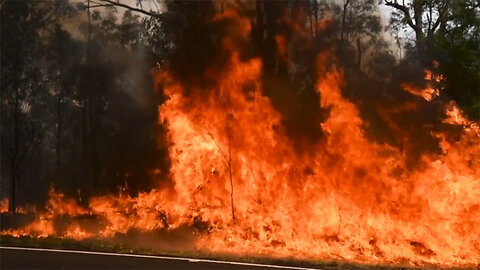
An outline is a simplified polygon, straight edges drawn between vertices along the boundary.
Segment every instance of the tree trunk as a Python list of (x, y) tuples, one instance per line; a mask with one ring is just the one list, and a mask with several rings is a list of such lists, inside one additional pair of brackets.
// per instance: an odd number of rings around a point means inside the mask
[(416, 44), (417, 51), (421, 59), (424, 56), (425, 52), (425, 40), (424, 35), (421, 29), (418, 30), (416, 29), (415, 28)]
[(63, 87), (62, 87), (59, 94), (57, 101), (56, 111), (57, 115), (57, 124), (56, 145), (56, 170), (57, 178), (59, 177), (60, 171), (61, 151), (61, 145), (62, 125), (61, 112), (62, 110), (61, 105), (62, 107), (63, 93)]
[(11, 185), (11, 199), (9, 203), (9, 212), (11, 213), (15, 213), (16, 209), (16, 170), (12, 167), (16, 167), (14, 166), (12, 166), (11, 179), (12, 180)]
[(234, 195), (233, 177), (232, 166), (231, 144), (231, 134), (230, 121), (230, 117), (227, 113), (226, 125), (228, 140), (228, 162), (227, 160), (228, 165), (230, 184), (231, 191), (230, 194), (231, 204), (232, 220), (235, 221), (234, 201), (233, 195)]
[(341, 28), (340, 39), (340, 51), (343, 51), (344, 41), (345, 30), (346, 26), (345, 27), (346, 21), (346, 15), (348, 6), (350, 2), (350, 0), (345, 0), (343, 7), (342, 18)]
[(263, 1), (261, 0), (256, 0), (256, 16), (255, 31), (253, 32), (256, 45), (258, 52), (262, 53), (263, 47), (264, 24), (263, 20), (264, 18), (263, 5)]
[(314, 36), (317, 36), (318, 28), (317, 29), (317, 24), (319, 19), (318, 10), (318, 0), (313, 0), (313, 7), (314, 23)]
[(362, 53), (361, 42), (360, 37), (357, 37), (357, 69), (360, 74), (361, 68)]
[(422, 23), (423, 5), (423, 1), (414, 0), (413, 2), (414, 14), (414, 19), (415, 25), (414, 29), (416, 40), (416, 47), (421, 60), (422, 59), (424, 55), (425, 51), (425, 39), (424, 34), (422, 28)]
[(19, 141), (19, 132), (18, 128), (19, 116), (18, 108), (19, 102), (19, 88), (15, 86), (15, 90), (14, 113), (14, 148), (11, 159), (11, 199), (9, 203), (9, 213), (15, 213), (16, 209), (16, 190), (17, 172), (18, 166), (17, 161), (18, 163)]
[(83, 97), (82, 118), (82, 150), (83, 158), (86, 159), (87, 155), (87, 110), (89, 105), (88, 94), (86, 93), (90, 87), (89, 88), (90, 70), (90, 45), (91, 25), (90, 2), (90, 0), (87, 0), (87, 10), (88, 24), (87, 33), (86, 56), (85, 60), (86, 64), (85, 74), (89, 75), (85, 78), (87, 81), (84, 89), (83, 90)]
[(315, 36), (315, 23), (313, 21), (313, 15), (308, 14), (310, 15), (308, 15), (309, 21), (311, 32), (312, 38), (316, 37)]

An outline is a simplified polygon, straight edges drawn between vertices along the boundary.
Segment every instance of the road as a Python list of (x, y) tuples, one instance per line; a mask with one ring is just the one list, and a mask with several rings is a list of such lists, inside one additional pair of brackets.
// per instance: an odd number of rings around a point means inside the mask
[(308, 268), (281, 266), (233, 262), (216, 260), (155, 256), (95, 252), (62, 250), (28, 248), (8, 247), (0, 247), (0, 269), (187, 269), (193, 269), (197, 270), (206, 269), (243, 269), (262, 270), (266, 269), (271, 270), (279, 269), (300, 270), (307, 270)]

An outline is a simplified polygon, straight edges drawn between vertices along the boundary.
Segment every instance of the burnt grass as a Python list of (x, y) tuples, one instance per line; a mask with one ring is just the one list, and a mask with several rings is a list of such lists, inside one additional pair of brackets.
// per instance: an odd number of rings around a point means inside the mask
[[(294, 258), (273, 258), (263, 257), (245, 256), (230, 254), (222, 254), (196, 250), (179, 251), (181, 250), (170, 251), (158, 250), (150, 248), (141, 248), (135, 247), (121, 243), (109, 241), (102, 241), (95, 239), (76, 240), (72, 239), (51, 237), (38, 238), (27, 236), (16, 237), (9, 235), (2, 235), (0, 238), (0, 246), (7, 247), (49, 248), (52, 249), (75, 250), (103, 252), (109, 252), (127, 254), (151, 255), (179, 257), (186, 257), (200, 259), (224, 260), (242, 262), (264, 264), (271, 264), (285, 266), (292, 266), (313, 268), (329, 270), (344, 269), (351, 270), (382, 269), (389, 270), (412, 269), (446, 269), (434, 265), (414, 266), (372, 265), (351, 263), (340, 261), (329, 261), (301, 260)], [(449, 268), (452, 269), (460, 269), (458, 268)]]

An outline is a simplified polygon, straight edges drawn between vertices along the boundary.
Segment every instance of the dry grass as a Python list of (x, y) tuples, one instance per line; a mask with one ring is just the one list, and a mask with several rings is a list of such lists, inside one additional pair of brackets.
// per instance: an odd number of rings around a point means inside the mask
[(355, 264), (338, 261), (323, 261), (301, 260), (290, 258), (275, 258), (259, 257), (243, 256), (232, 254), (221, 254), (195, 250), (188, 250), (184, 251), (174, 250), (157, 250), (150, 248), (137, 248), (120, 243), (115, 243), (111, 241), (102, 241), (95, 239), (88, 239), (80, 241), (70, 239), (50, 237), (42, 238), (34, 238), (26, 236), (22, 237), (15, 237), (6, 235), (0, 237), (0, 246), (6, 246), (44, 248), (71, 250), (76, 250), (133, 254), (152, 255), (157, 255), (194, 258), (201, 259), (225, 260), (242, 262), (272, 264), (286, 266), (296, 266), (314, 268), (329, 270), (348, 269), (363, 270), (371, 269), (380, 270), (421, 269), (441, 269), (433, 266), (420, 267), (381, 265), (371, 265)]

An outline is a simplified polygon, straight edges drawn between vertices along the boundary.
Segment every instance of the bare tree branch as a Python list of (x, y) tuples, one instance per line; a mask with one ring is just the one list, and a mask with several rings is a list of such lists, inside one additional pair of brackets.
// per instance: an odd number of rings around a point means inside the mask
[(98, 4), (96, 5), (91, 5), (90, 8), (105, 7), (111, 7), (114, 5), (108, 4)]
[(209, 135), (216, 146), (222, 155), (224, 159), (225, 165), (227, 166), (229, 175), (230, 185), (231, 190), (230, 191), (231, 208), (232, 216), (233, 221), (235, 221), (235, 216), (234, 203), (233, 194), (234, 190), (233, 183), (232, 159), (231, 150), (231, 133), (229, 121), (227, 116), (226, 125), (226, 129), (228, 140), (228, 157), (226, 154), (219, 145), (216, 141), (213, 135), (210, 131), (207, 130), (208, 135)]
[(448, 8), (448, 4), (447, 2), (437, 11), (439, 12), (437, 20), (435, 22), (431, 28), (431, 33), (434, 33), (436, 29), (440, 24), (441, 23), (443, 23), (447, 16), (447, 13), (446, 15)]
[(161, 14), (151, 11), (147, 11), (140, 8), (133, 7), (122, 3), (118, 1), (108, 0), (97, 0), (97, 1), (106, 3), (112, 5), (110, 6), (115, 6), (124, 8), (129, 10), (153, 17), (157, 17)]
[(207, 130), (208, 135), (209, 135), (216, 146), (222, 155), (223, 159), (224, 157), (224, 161), (228, 166), (228, 159), (226, 155), (220, 146), (219, 146), (211, 132)]
[(407, 6), (399, 4), (397, 0), (391, 1), (385, 0), (385, 5), (388, 6), (392, 7), (401, 11), (404, 13), (405, 19), (408, 25), (414, 29), (416, 29), (418, 26), (413, 23), (409, 10), (409, 9)]

